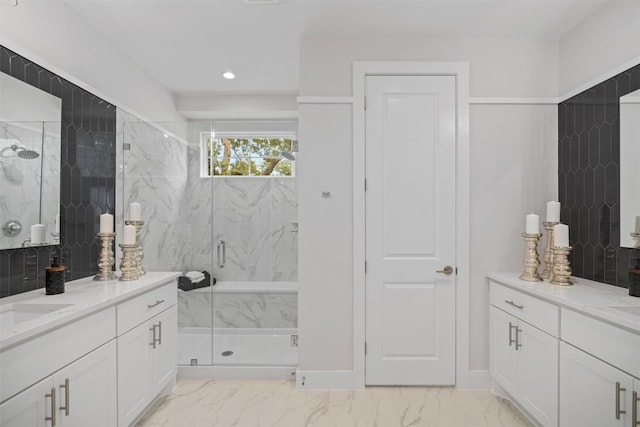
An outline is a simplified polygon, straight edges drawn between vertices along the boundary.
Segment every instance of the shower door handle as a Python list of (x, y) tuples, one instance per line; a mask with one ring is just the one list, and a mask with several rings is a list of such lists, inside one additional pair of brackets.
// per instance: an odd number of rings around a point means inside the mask
[(226, 261), (226, 248), (225, 241), (223, 240), (219, 240), (217, 244), (217, 260), (218, 268), (224, 268)]

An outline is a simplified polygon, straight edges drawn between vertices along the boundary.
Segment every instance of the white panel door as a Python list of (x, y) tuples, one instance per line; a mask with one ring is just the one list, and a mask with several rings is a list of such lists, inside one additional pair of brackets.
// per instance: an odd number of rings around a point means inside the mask
[(558, 339), (520, 320), (517, 326), (517, 348), (513, 347), (518, 356), (518, 387), (518, 399), (522, 406), (533, 415), (535, 419), (547, 427), (554, 427), (558, 425)]
[(56, 388), (53, 383), (52, 377), (47, 377), (46, 379), (34, 385), (1, 404), (0, 405), (0, 426), (5, 427), (48, 427), (55, 424), (57, 413)]
[(69, 427), (83, 427), (95, 425), (113, 426), (117, 425), (117, 357), (116, 340), (112, 341), (97, 349), (73, 363), (54, 375), (54, 383), (58, 388), (58, 418), (60, 426)]
[(124, 334), (118, 338), (118, 362), (117, 366), (118, 388), (118, 426), (129, 426), (151, 401), (153, 397), (152, 392), (153, 359), (152, 336), (153, 327), (151, 321), (147, 321)]
[(567, 427), (616, 427), (631, 426), (631, 398), (633, 390), (633, 381), (632, 377), (580, 350), (562, 342), (560, 343), (560, 426)]
[(509, 314), (493, 306), (490, 306), (490, 369), (492, 377), (509, 393), (515, 397), (517, 393), (517, 354), (515, 350), (515, 336), (518, 326), (518, 320)]
[(152, 394), (155, 395), (161, 391), (172, 379), (176, 375), (177, 369), (177, 307), (173, 306), (152, 319), (152, 325), (158, 325), (156, 332), (158, 339), (156, 347), (153, 351), (153, 377)]
[(436, 273), (447, 265), (455, 268), (455, 78), (451, 76), (367, 76), (366, 81), (366, 177), (367, 181), (366, 204), (366, 254), (367, 264), (366, 287), (366, 383), (370, 385), (451, 385), (455, 383), (455, 274)]

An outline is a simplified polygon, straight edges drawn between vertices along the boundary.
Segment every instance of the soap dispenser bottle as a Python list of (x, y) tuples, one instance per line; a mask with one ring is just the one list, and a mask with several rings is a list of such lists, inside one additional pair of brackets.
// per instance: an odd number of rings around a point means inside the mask
[(51, 295), (64, 293), (65, 289), (65, 267), (59, 265), (58, 257), (54, 255), (51, 266), (46, 268), (46, 282), (45, 286), (46, 290), (46, 295)]

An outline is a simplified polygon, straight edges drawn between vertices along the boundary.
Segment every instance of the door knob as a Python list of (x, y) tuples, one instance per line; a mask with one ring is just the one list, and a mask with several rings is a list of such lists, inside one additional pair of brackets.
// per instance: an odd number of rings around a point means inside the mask
[(450, 266), (445, 266), (443, 270), (437, 270), (436, 273), (442, 273), (447, 275), (451, 275), (453, 272), (453, 268)]

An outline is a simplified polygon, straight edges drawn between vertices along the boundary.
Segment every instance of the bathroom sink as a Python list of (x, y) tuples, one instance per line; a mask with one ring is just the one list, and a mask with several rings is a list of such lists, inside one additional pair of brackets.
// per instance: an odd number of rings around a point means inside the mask
[(631, 314), (638, 316), (640, 316), (640, 306), (610, 306), (610, 308), (611, 308), (625, 312)]
[(15, 303), (0, 307), (0, 330), (6, 330), (11, 329), (21, 323), (33, 320), (45, 315), (62, 309), (70, 306), (73, 304), (49, 304), (45, 303), (41, 304), (35, 303)]

